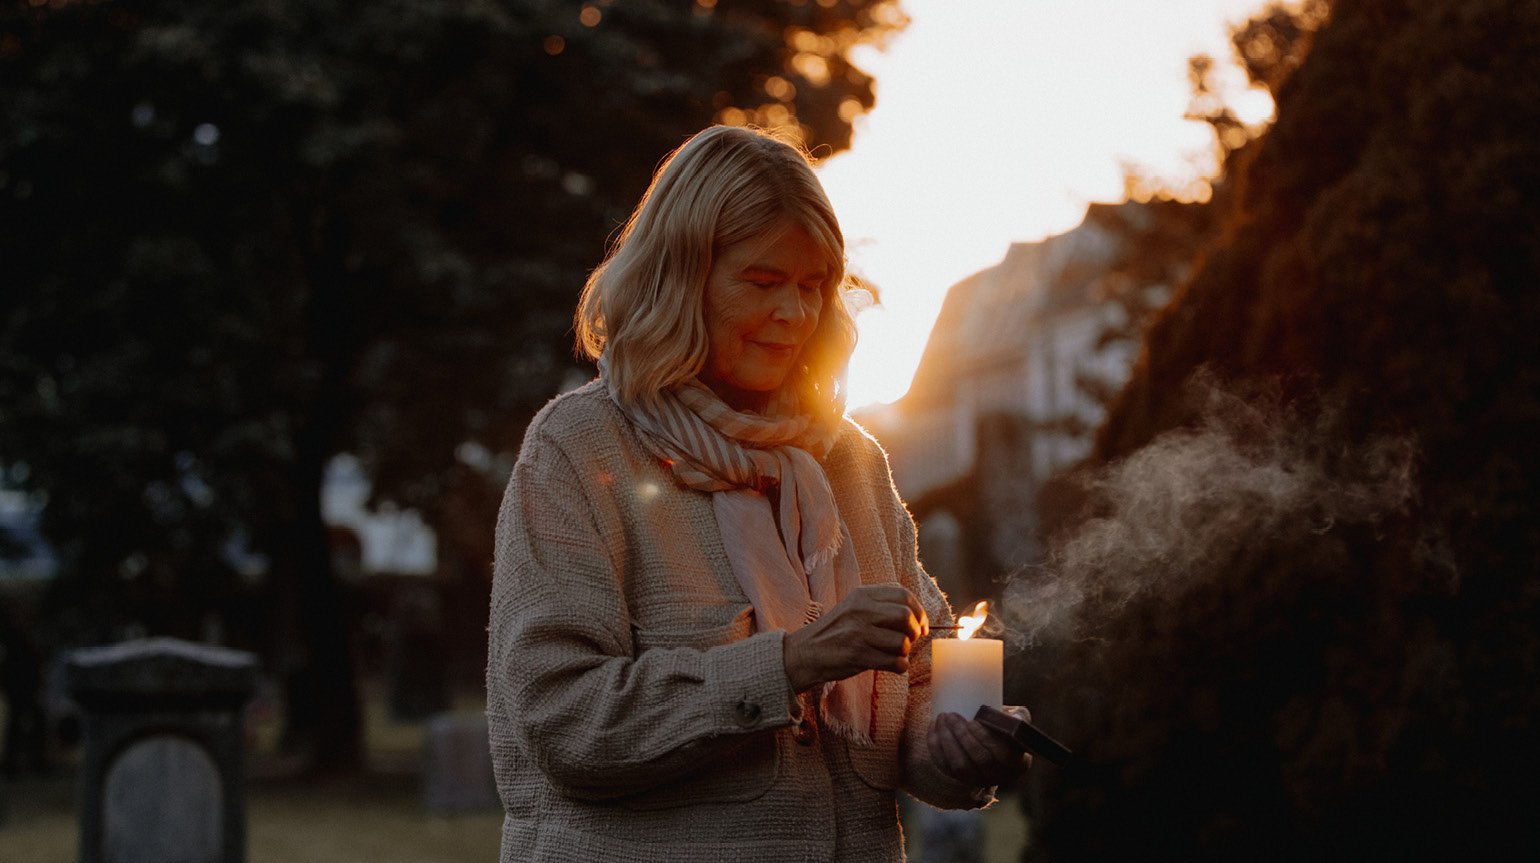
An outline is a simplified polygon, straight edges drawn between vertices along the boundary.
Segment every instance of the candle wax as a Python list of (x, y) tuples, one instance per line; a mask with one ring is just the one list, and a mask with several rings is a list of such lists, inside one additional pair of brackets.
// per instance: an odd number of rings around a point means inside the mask
[(971, 720), (980, 706), (986, 705), (998, 708), (1003, 706), (1002, 681), (1003, 659), (1003, 641), (977, 637), (968, 639), (936, 639), (932, 641), (932, 684), (933, 694), (932, 717), (948, 712), (957, 713)]

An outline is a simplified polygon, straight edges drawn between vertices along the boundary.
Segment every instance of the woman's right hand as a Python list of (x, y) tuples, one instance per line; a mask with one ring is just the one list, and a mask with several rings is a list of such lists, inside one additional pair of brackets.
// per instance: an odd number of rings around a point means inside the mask
[(841, 680), (869, 669), (902, 673), (908, 669), (908, 655), (915, 642), (930, 630), (924, 608), (907, 589), (896, 585), (863, 585), (850, 593), (833, 608), (800, 629), (785, 636), (783, 654), (788, 679), (794, 691), (800, 692), (820, 683)]

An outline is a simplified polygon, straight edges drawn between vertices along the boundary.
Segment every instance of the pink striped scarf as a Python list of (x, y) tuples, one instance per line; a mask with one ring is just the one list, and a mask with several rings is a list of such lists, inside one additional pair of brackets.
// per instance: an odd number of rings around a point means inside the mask
[[(796, 631), (834, 605), (862, 582), (848, 530), (838, 511), (829, 482), (820, 462), (832, 448), (835, 432), (794, 411), (788, 396), (778, 397), (764, 415), (734, 411), (700, 380), (694, 378), (660, 393), (656, 410), (622, 402), (611, 387), (611, 396), (671, 470), (681, 486), (711, 493), (723, 544), (736, 579), (753, 605), (758, 631)], [(826, 727), (854, 742), (868, 746), (876, 672), (870, 671), (814, 689)], [(772, 512), (769, 490), (778, 488), (777, 510)]]

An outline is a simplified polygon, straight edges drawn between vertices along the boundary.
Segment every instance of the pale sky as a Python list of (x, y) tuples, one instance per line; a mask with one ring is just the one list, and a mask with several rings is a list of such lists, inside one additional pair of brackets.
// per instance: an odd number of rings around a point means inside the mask
[(818, 170), (844, 228), (852, 269), (881, 288), (885, 305), (860, 315), (861, 342), (850, 366), (851, 407), (894, 400), (906, 391), (948, 286), (1001, 260), (1011, 242), (1036, 241), (1079, 224), (1088, 202), (1121, 200), (1124, 162), (1180, 184), (1212, 171), (1212, 137), (1206, 125), (1182, 119), (1190, 98), (1186, 58), (1208, 52), (1223, 63), (1243, 120), (1264, 121), (1273, 107), (1264, 92), (1244, 91), (1244, 75), (1232, 63), (1227, 30), (1265, 5), (1256, 0), (904, 0), (912, 23), (882, 50), (861, 49), (855, 61), (878, 81), (874, 111), (856, 120), (852, 149), (829, 160)]

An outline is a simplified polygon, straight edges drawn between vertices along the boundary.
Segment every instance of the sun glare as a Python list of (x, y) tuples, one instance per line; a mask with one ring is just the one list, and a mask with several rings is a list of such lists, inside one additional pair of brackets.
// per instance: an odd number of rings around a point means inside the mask
[(1186, 61), (1197, 53), (1215, 56), (1227, 97), (1248, 123), (1267, 121), (1273, 106), (1264, 92), (1247, 90), (1228, 43), (1227, 29), (1260, 9), (1264, 0), (1179, 0), (1158, 4), (1131, 4), (1123, 0), (1081, 0), (1075, 3), (1024, 3), (1019, 0), (982, 0), (962, 6), (948, 0), (905, 0), (911, 24), (882, 50), (858, 48), (855, 61), (877, 79), (877, 103), (871, 114), (856, 116), (853, 146), (819, 168), (846, 233), (852, 270), (876, 286), (885, 303), (858, 316), (861, 339), (850, 368), (851, 408), (892, 401), (906, 392), (948, 287), (1002, 259), (1011, 243), (1036, 240), (1074, 228), (1092, 201), (1118, 201), (1127, 193), (1124, 166), (1201, 197), (1214, 166), (1212, 134), (1205, 124), (1184, 119), (1191, 95)]

